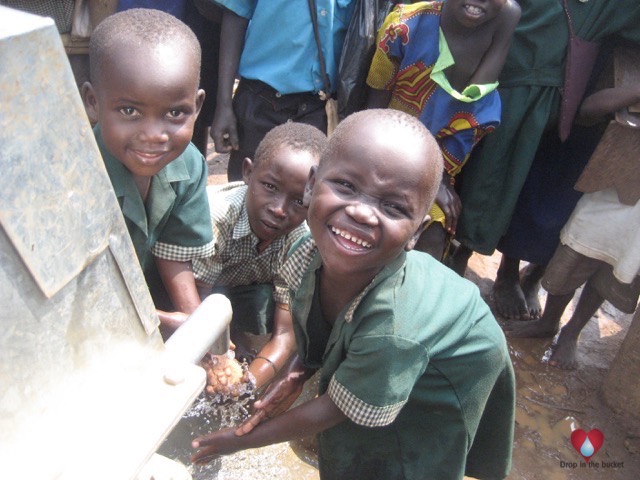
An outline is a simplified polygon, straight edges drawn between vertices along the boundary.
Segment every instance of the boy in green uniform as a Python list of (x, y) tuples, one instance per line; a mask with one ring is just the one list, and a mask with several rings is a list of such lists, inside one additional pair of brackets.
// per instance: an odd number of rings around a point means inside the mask
[[(196, 462), (210, 457), (319, 433), (321, 478), (415, 478), (460, 479), (465, 474), (481, 478), (503, 478), (510, 468), (515, 406), (514, 376), (504, 336), (475, 287), (426, 254), (411, 251), (430, 218), (428, 214), (441, 179), (442, 158), (435, 140), (418, 120), (400, 111), (373, 109), (351, 115), (337, 127), (317, 168), (312, 169), (305, 193), (311, 235), (296, 243), (285, 266), (291, 297), (291, 308), (298, 348), (263, 399), (255, 404), (256, 412), (241, 428), (223, 430), (194, 440)], [(287, 412), (306, 380), (321, 366), (318, 397)]]
[(81, 87), (88, 116), (96, 124), (94, 132), (138, 257), (157, 308), (192, 312), (200, 302), (194, 283), (191, 264), (193, 259), (208, 256), (213, 250), (213, 237), (206, 194), (207, 169), (203, 156), (190, 142), (195, 122), (206, 94), (199, 88), (200, 48), (197, 38), (185, 24), (169, 14), (149, 9), (132, 9), (106, 18), (92, 33), (90, 45), (90, 80)]

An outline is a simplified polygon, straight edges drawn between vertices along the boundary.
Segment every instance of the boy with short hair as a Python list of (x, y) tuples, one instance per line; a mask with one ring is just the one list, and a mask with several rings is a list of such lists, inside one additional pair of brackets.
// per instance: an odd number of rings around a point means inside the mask
[(501, 104), (496, 87), (521, 10), (515, 0), (495, 0), (473, 3), (462, 0), (417, 2), (410, 5), (399, 5), (388, 15), (377, 36), (377, 45), (367, 80), (370, 89), (367, 108), (391, 108), (400, 110), (419, 118), (437, 140), (444, 158), (443, 180), (431, 212), (433, 222), (423, 235), (416, 248), (430, 253), (439, 260), (445, 255), (448, 236), (455, 234), (457, 220), (462, 207), (454, 186), (454, 179), (468, 159), (476, 144), (500, 124)]
[(135, 249), (156, 306), (163, 309), (176, 309), (189, 313), (200, 303), (193, 279), (191, 260), (209, 255), (213, 250), (213, 235), (208, 216), (209, 209), (206, 194), (207, 169), (203, 156), (190, 142), (195, 122), (206, 94), (199, 88), (200, 48), (197, 38), (186, 25), (171, 15), (152, 9), (133, 9), (107, 17), (93, 32), (90, 43), (90, 81), (82, 85), (82, 94), (89, 119), (96, 123), (94, 132)]
[[(292, 299), (291, 306), (298, 350), (262, 400), (255, 403), (257, 411), (240, 429), (226, 429), (195, 440), (192, 446), (202, 449), (193, 456), (193, 461), (319, 433), (321, 478), (462, 478), (465, 473), (480, 478), (503, 478), (510, 468), (514, 421), (514, 376), (504, 335), (474, 285), (425, 254), (411, 251), (429, 220), (428, 212), (441, 180), (442, 158), (436, 141), (416, 118), (396, 110), (365, 110), (347, 117), (335, 130), (317, 168), (312, 169), (305, 193), (311, 235), (296, 244), (285, 266)], [(319, 396), (285, 413), (300, 392), (304, 381), (320, 366)]]
[(276, 127), (269, 131), (257, 148), (254, 159), (245, 158), (243, 165), (244, 182), (233, 182), (222, 186), (208, 187), (212, 223), (216, 240), (214, 251), (209, 257), (194, 260), (194, 273), (198, 289), (203, 298), (213, 292), (224, 293), (230, 299), (234, 313), (231, 325), (231, 338), (237, 346), (237, 357), (246, 355), (251, 360), (246, 332), (257, 335), (273, 332), (272, 341), (267, 344), (252, 363), (250, 370), (256, 378), (256, 385), (260, 386), (273, 377), (276, 369), (282, 365), (295, 342), (291, 326), (288, 289), (279, 277), (278, 272), (291, 245), (309, 230), (304, 222), (307, 210), (303, 203), (304, 188), (311, 168), (317, 165), (327, 142), (326, 135), (316, 128), (306, 124), (291, 122)]

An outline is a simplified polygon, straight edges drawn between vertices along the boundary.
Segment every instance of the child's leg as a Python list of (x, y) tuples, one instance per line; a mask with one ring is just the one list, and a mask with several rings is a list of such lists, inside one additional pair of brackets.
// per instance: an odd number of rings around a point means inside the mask
[(415, 247), (416, 250), (428, 253), (438, 261), (442, 261), (448, 244), (449, 237), (442, 224), (438, 222), (433, 222), (421, 235)]
[(496, 310), (498, 314), (507, 319), (529, 319), (529, 315), (525, 296), (520, 284), (519, 268), (520, 260), (516, 258), (510, 257), (503, 255), (496, 276), (493, 288), (493, 292)]
[(461, 244), (454, 250), (446, 263), (453, 270), (461, 276), (464, 276), (468, 263), (470, 258), (473, 253), (473, 250)]
[(573, 297), (574, 292), (562, 295), (556, 295), (548, 294), (546, 303), (544, 313), (539, 320), (524, 322), (510, 322), (504, 325), (503, 329), (508, 337), (531, 337), (538, 338), (553, 337), (558, 331), (560, 321), (566, 307)]
[[(565, 369), (571, 369), (576, 367), (576, 355), (577, 341), (581, 331), (605, 300), (593, 286), (591, 281), (588, 281), (585, 286), (581, 295), (577, 306), (569, 322), (562, 328), (559, 336), (552, 348), (552, 354), (549, 360), (550, 365)], [(548, 312), (545, 307), (545, 316)]]
[(545, 270), (546, 266), (530, 263), (523, 271), (521, 275), (520, 282), (521, 288), (525, 299), (529, 317), (535, 319), (539, 318), (542, 311), (538, 295), (541, 285), (541, 280)]

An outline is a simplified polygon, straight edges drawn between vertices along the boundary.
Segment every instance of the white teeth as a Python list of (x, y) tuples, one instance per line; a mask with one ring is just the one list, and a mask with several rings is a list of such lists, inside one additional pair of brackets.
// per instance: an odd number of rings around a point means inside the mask
[(471, 14), (475, 15), (479, 15), (483, 12), (482, 9), (476, 6), (466, 5), (465, 7), (467, 11)]
[(335, 227), (332, 227), (332, 232), (342, 237), (366, 248), (371, 248), (371, 245), (367, 242)]

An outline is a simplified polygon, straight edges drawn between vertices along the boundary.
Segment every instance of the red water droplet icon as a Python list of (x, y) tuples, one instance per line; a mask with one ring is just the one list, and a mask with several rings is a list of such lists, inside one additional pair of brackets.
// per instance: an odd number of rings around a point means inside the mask
[(572, 432), (571, 437), (571, 442), (573, 446), (587, 462), (602, 447), (604, 440), (604, 435), (599, 429), (593, 429), (587, 433), (581, 429), (577, 429)]

